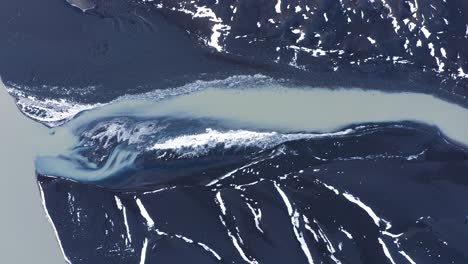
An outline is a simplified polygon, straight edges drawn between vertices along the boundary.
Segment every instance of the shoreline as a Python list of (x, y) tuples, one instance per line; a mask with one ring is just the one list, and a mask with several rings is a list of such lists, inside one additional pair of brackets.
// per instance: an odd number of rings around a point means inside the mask
[(0, 154), (0, 164), (5, 188), (0, 194), (0, 204), (6, 214), (0, 220), (0, 231), (3, 237), (1, 246), (3, 250), (2, 259), (6, 263), (42, 263), (53, 264), (66, 263), (60, 252), (57, 239), (54, 235), (53, 228), (46, 218), (46, 214), (41, 204), (41, 198), (37, 181), (35, 176), (34, 161), (34, 135), (32, 131), (43, 125), (34, 122), (22, 114), (13, 102), (13, 98), (9, 96), (2, 82), (0, 80), (0, 122), (6, 126), (2, 131)]

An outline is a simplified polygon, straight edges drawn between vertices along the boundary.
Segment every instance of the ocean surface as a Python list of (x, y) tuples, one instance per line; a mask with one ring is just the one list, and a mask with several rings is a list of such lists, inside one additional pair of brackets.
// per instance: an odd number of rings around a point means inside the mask
[[(468, 5), (462, 1), (375, 0), (369, 1), (338, 0), (305, 2), (300, 0), (256, 1), (200, 1), (51, 0), (45, 3), (19, 0), (0, 2), (0, 72), (3, 81), (1, 149), (4, 189), (0, 200), (8, 212), (1, 220), (8, 259), (18, 255), (11, 263), (56, 263), (51, 254), (59, 254), (65, 263), (260, 263), (443, 264), (468, 263), (468, 105)], [(15, 101), (17, 110), (7, 97), (4, 89)]]
[(13, 100), (6, 91), (4, 85), (0, 81), (0, 121), (2, 125), (0, 141), (0, 166), (2, 170), (1, 178), (3, 183), (0, 195), (0, 206), (3, 211), (0, 220), (0, 231), (2, 238), (0, 245), (1, 263), (46, 263), (55, 264), (64, 263), (53, 228), (48, 221), (41, 202), (41, 198), (35, 175), (34, 164), (34, 159), (37, 154), (36, 149), (37, 144), (35, 132), (44, 131), (44, 127), (40, 124), (34, 122), (20, 113), (15, 105)]

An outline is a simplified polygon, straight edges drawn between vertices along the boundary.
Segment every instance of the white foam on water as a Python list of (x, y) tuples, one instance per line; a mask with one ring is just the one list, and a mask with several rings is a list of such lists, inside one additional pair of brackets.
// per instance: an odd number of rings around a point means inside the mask
[[(16, 99), (16, 104), (23, 114), (34, 120), (51, 127), (56, 127), (66, 123), (82, 112), (127, 100), (152, 99), (150, 100), (157, 101), (176, 96), (190, 93), (212, 87), (226, 87), (243, 85), (248, 86), (252, 85), (252, 82), (261, 83), (266, 83), (274, 81), (271, 78), (259, 74), (250, 76), (236, 75), (222, 80), (204, 81), (199, 80), (176, 88), (160, 89), (140, 94), (124, 95), (117, 98), (107, 103), (100, 103), (90, 104), (80, 103), (69, 99), (63, 98), (54, 99), (54, 98), (39, 98), (33, 95), (30, 91), (35, 89), (30, 87), (26, 87), (16, 84), (11, 84), (11, 86), (7, 87), (7, 91)], [(70, 93), (77, 97), (84, 96), (94, 96), (93, 94), (97, 88), (96, 86), (85, 87), (81, 88), (73, 87), (68, 87), (44, 86), (43, 89), (54, 90), (60, 90), (60, 96), (70, 97)]]
[(54, 99), (48, 98), (44, 99), (40, 99), (32, 95), (28, 95), (24, 92), (15, 88), (7, 88), (7, 91), (16, 98), (16, 104), (23, 114), (36, 121), (43, 123), (50, 127), (58, 126), (66, 122), (76, 116), (78, 113), (103, 106), (104, 104), (96, 103), (98, 104), (84, 104), (64, 99)]
[[(186, 151), (184, 153), (203, 153), (215, 146), (231, 147), (236, 146), (267, 148), (292, 140), (328, 136), (338, 136), (347, 135), (355, 131), (346, 128), (356, 124), (409, 121), (417, 122), (438, 127), (444, 135), (454, 142), (468, 147), (468, 121), (468, 110), (456, 104), (450, 103), (430, 95), (410, 92), (392, 93), (370, 90), (350, 89), (288, 88), (277, 85), (261, 76), (245, 77), (236, 76), (222, 81), (210, 82), (199, 82), (169, 91), (159, 91), (142, 96), (128, 96), (94, 109), (88, 110), (62, 126), (55, 128), (53, 136), (47, 129), (40, 131), (38, 146), (37, 171), (43, 174), (58, 176), (85, 181), (101, 180), (119, 173), (123, 170), (130, 168), (139, 153), (125, 148), (116, 148), (109, 156), (107, 162), (99, 166), (78, 155), (73, 149), (78, 143), (78, 132), (96, 120), (126, 117), (153, 120), (160, 118), (205, 119), (214, 121), (230, 130), (221, 131), (213, 129), (191, 135), (180, 135), (173, 138), (160, 139), (146, 149)], [(107, 126), (99, 136), (102, 140), (111, 134), (116, 134), (122, 140), (137, 142), (149, 134), (157, 132), (152, 130), (133, 133), (122, 128)], [(260, 83), (259, 87), (253, 87), (252, 81)]]
[(105, 148), (107, 148), (111, 145), (111, 141), (115, 138), (118, 143), (126, 142), (128, 144), (133, 145), (145, 142), (145, 140), (148, 136), (157, 134), (168, 126), (160, 125), (154, 121), (145, 121), (133, 124), (124, 118), (116, 118), (101, 122), (92, 128), (83, 132), (82, 135), (86, 139), (99, 142), (99, 144)]
[(317, 89), (297, 89), (277, 87), (270, 87), (266, 89), (208, 89), (191, 94), (187, 96), (182, 96), (161, 102), (161, 107), (166, 114), (196, 118), (214, 118), (235, 125), (260, 129), (279, 131), (305, 131), (324, 132), (337, 131), (352, 124), (384, 122), (414, 121), (436, 126), (440, 128), (444, 134), (453, 140), (468, 145), (468, 122), (459, 122), (459, 120), (468, 120), (468, 110), (460, 106), (446, 102), (433, 96), (417, 93), (388, 93), (377, 91), (366, 91), (358, 89), (337, 90)]
[(234, 128), (249, 128), (256, 131), (261, 130), (284, 132), (293, 132), (304, 131), (322, 133), (337, 131), (353, 124), (388, 122), (411, 121), (437, 126), (448, 138), (468, 146), (468, 122), (459, 122), (459, 120), (468, 120), (468, 110), (458, 105), (450, 103), (430, 95), (418, 93), (388, 93), (379, 91), (354, 89), (307, 89), (287, 88), (271, 85), (270, 87), (255, 89), (229, 89), (209, 88), (188, 94), (170, 98), (156, 103), (150, 100), (123, 100), (88, 112), (78, 117), (65, 126), (69, 129), (73, 129), (96, 119), (104, 117), (132, 116), (145, 118), (170, 116), (177, 117), (214, 119), (228, 124)]
[(153, 145), (149, 150), (172, 150), (177, 151), (185, 156), (197, 156), (208, 153), (208, 151), (221, 145), (226, 149), (238, 147), (253, 147), (261, 149), (261, 150), (270, 148), (285, 142), (303, 139), (308, 139), (335, 136), (339, 136), (354, 132), (352, 129), (348, 129), (334, 133), (313, 134), (309, 133), (283, 134), (276, 132), (259, 132), (244, 130), (239, 130), (219, 131), (208, 127), (205, 132), (191, 135), (184, 135), (164, 140)]

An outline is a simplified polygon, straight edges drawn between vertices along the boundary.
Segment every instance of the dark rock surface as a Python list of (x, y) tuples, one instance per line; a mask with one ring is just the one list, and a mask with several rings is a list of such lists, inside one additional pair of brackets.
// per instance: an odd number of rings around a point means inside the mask
[[(466, 99), (468, 78), (468, 34), (467, 3), (463, 1), (442, 1), (393, 0), (357, 1), (341, 0), (308, 2), (295, 0), (287, 1), (122, 1), (96, 1), (96, 7), (84, 13), (60, 0), (52, 0), (47, 3), (20, 0), (2, 2), (0, 10), (0, 33), (5, 41), (0, 43), (0, 74), (7, 83), (35, 96), (57, 98), (68, 96), (79, 102), (107, 102), (125, 93), (139, 93), (151, 90), (177, 86), (199, 79), (221, 79), (231, 75), (260, 73), (274, 77), (290, 79), (313, 86), (334, 87), (338, 86), (396, 90), (421, 90), (431, 93), (441, 93), (460, 101)], [(84, 88), (89, 88), (92, 97), (83, 93)]]

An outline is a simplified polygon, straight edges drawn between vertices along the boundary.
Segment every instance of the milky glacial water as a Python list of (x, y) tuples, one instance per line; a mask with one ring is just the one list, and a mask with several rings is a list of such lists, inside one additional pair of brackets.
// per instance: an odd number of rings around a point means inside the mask
[(47, 129), (40, 124), (36, 123), (22, 115), (15, 105), (13, 99), (8, 95), (2, 82), (0, 80), (0, 121), (1, 125), (0, 136), (0, 159), (2, 190), (0, 194), (0, 206), (2, 210), (2, 217), (0, 217), (0, 233), (2, 237), (0, 244), (2, 254), (0, 263), (44, 263), (53, 264), (64, 263), (57, 240), (54, 235), (53, 227), (47, 223), (46, 215), (41, 205), (41, 195), (34, 174), (34, 159), (38, 145), (43, 138), (47, 138)]
[[(133, 167), (135, 161), (140, 153), (164, 147), (166, 149), (187, 148), (209, 138), (218, 143), (235, 137), (237, 141), (229, 144), (243, 145), (256, 143), (270, 146), (292, 140), (319, 136), (323, 134), (330, 136), (357, 132), (348, 128), (353, 125), (378, 123), (415, 122), (437, 127), (450, 140), (457, 144), (468, 146), (468, 110), (458, 105), (447, 102), (430, 95), (415, 93), (390, 93), (357, 89), (335, 90), (312, 88), (287, 88), (279, 86), (252, 88), (219, 88), (215, 87), (176, 96), (156, 102), (150, 98), (135, 100), (123, 100), (83, 113), (68, 123), (44, 134), (44, 145), (36, 162), (36, 171), (42, 174), (59, 176), (82, 181), (102, 180)], [(90, 160), (82, 154), (90, 146), (83, 143), (82, 138), (84, 133), (100, 120), (107, 120), (124, 117), (147, 121), (152, 120), (157, 123), (161, 120), (173, 120), (173, 123), (182, 120), (201, 120), (204, 130), (183, 130), (162, 134), (161, 127), (153, 131), (147, 131), (147, 138), (143, 143), (144, 147), (136, 148), (127, 141), (112, 150), (106, 161), (100, 163)], [(107, 134), (107, 139), (125, 134), (125, 128), (115, 130), (115, 126), (102, 128)], [(273, 137), (258, 133), (274, 133)], [(212, 125), (225, 129), (219, 131)], [(327, 134), (331, 132), (338, 134)]]
[[(151, 97), (122, 100), (82, 113), (61, 127), (49, 128), (20, 115), (18, 110), (11, 106), (11, 116), (18, 116), (22, 126), (11, 125), (15, 130), (5, 132), (6, 145), (14, 143), (6, 133), (24, 138), (25, 147), (17, 150), (20, 155), (13, 155), (5, 147), (2, 160), (7, 161), (6, 167), (19, 164), (14, 172), (28, 171), (31, 175), (36, 171), (48, 210), (54, 210), (51, 218), (59, 236), (59, 248), (64, 248), (65, 259), (76, 254), (71, 249), (76, 242), (67, 232), (67, 222), (54, 213), (63, 210), (74, 215), (75, 205), (95, 208), (84, 216), (96, 216), (96, 201), (80, 203), (73, 199), (82, 192), (73, 190), (90, 186), (100, 186), (103, 182), (128, 175), (134, 185), (126, 185), (125, 180), (107, 185), (112, 189), (152, 188), (145, 185), (149, 183), (162, 189), (152, 190), (147, 195), (173, 189), (184, 184), (185, 175), (197, 175), (197, 171), (207, 171), (207, 179), (201, 180), (196, 186), (205, 186), (206, 193), (216, 192), (216, 200), (224, 217), (227, 215), (225, 201), (227, 193), (220, 193), (227, 185), (241, 188), (265, 184), (270, 181), (263, 178), (263, 169), (256, 171), (250, 167), (269, 166), (273, 170), (285, 170), (284, 174), (271, 182), (283, 201), (292, 220), (296, 214), (282, 184), (294, 180), (292, 172), (308, 160), (327, 163), (326, 158), (314, 157), (314, 150), (322, 139), (334, 146), (329, 139), (350, 144), (364, 134), (362, 149), (350, 147), (332, 154), (334, 162), (381, 160), (389, 162), (393, 159), (408, 162), (424, 160), (431, 132), (424, 134), (424, 139), (405, 149), (405, 144), (397, 141), (410, 139), (384, 132), (393, 129), (411, 131), (411, 126), (428, 125), (440, 130), (451, 145), (468, 146), (467, 109), (429, 95), (414, 93), (388, 93), (356, 89), (346, 90), (333, 90), (313, 88), (289, 88), (271, 85), (254, 88), (222, 88), (214, 87), (156, 100)], [(367, 205), (344, 190), (337, 190), (335, 186), (323, 184), (330, 194), (341, 195), (353, 204), (357, 204), (368, 212), (376, 226), (386, 231), (391, 227), (378, 217)], [(378, 139), (389, 139), (375, 142), (388, 145), (375, 153), (366, 146), (375, 131)], [(108, 193), (97, 187), (91, 187), (98, 189), (89, 193), (97, 197), (109, 195), (114, 199), (114, 193)], [(213, 177), (211, 169), (217, 166), (226, 171), (233, 165), (232, 171)], [(57, 192), (53, 184), (76, 186), (65, 192)], [(126, 229), (126, 246), (131, 245), (126, 217), (123, 221)], [(76, 214), (78, 226), (89, 222), (81, 214)], [(56, 177), (97, 184), (77, 186), (75, 181), (65, 181)], [(139, 168), (143, 157), (152, 167)], [(306, 172), (314, 174), (322, 170), (310, 167)], [(299, 142), (303, 148), (294, 148), (294, 142)], [(252, 175), (260, 178), (252, 182), (248, 182)], [(301, 247), (306, 244), (297, 233)], [(302, 159), (294, 151), (304, 151)], [(236, 177), (243, 173), (252, 174), (248, 177)], [(172, 182), (178, 183), (171, 187), (163, 186)], [(259, 231), (264, 232), (257, 217)], [(379, 244), (386, 248), (384, 241), (380, 239)], [(101, 208), (110, 208), (107, 203)], [(148, 250), (144, 245), (141, 252)], [(303, 216), (307, 225), (309, 220)], [(153, 228), (156, 223), (147, 226)], [(141, 253), (141, 260), (146, 255)]]

